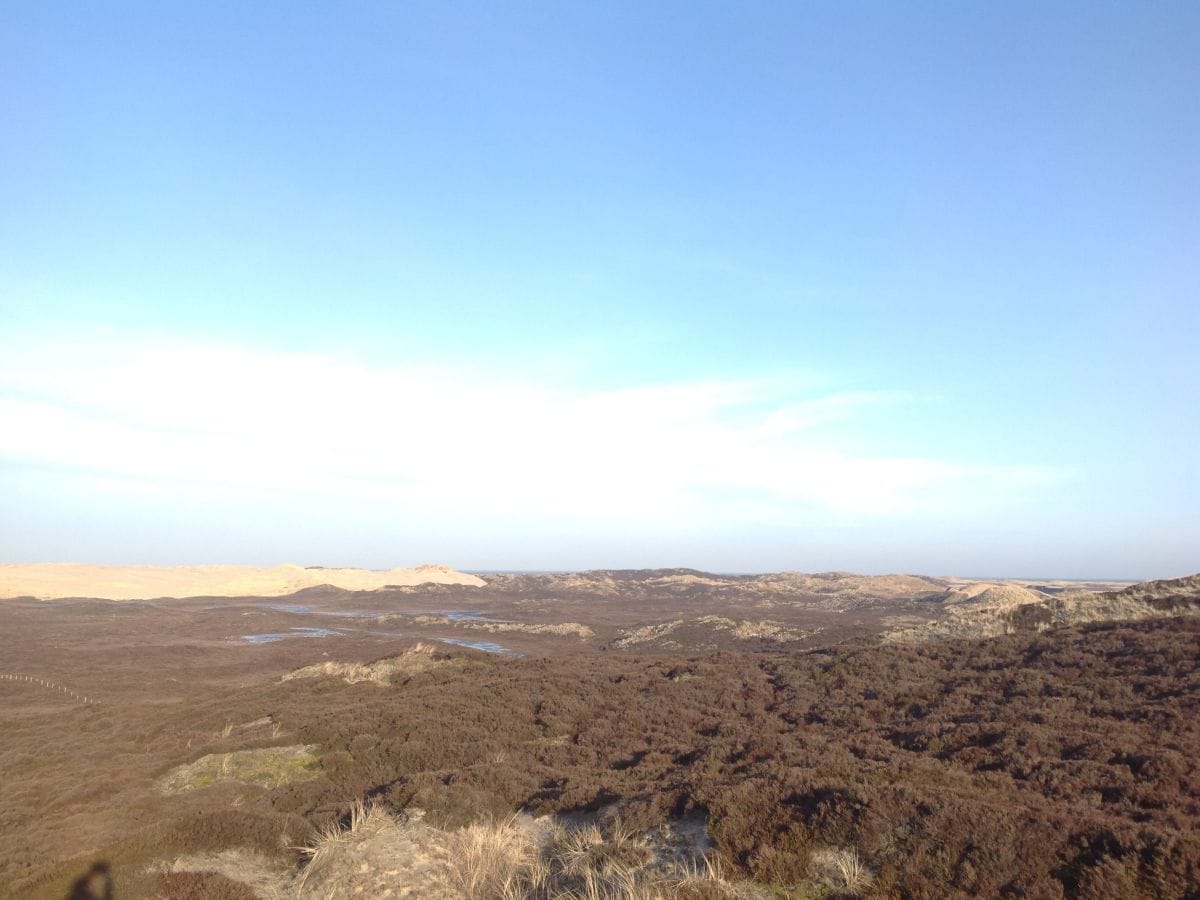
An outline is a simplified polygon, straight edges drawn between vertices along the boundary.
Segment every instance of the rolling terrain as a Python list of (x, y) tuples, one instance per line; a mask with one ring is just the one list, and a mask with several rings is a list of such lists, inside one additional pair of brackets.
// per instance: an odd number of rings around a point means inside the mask
[(1200, 893), (1200, 576), (1136, 585), (826, 574), (714, 575), (685, 569), (464, 576), (459, 583), (315, 584), (287, 594), (135, 599), (14, 597), (0, 608), (0, 894), (60, 898), (82, 877), (114, 880), (118, 897), (320, 897), (357, 887), (364, 896), (565, 896), (595, 889), (605, 896), (1182, 897)]

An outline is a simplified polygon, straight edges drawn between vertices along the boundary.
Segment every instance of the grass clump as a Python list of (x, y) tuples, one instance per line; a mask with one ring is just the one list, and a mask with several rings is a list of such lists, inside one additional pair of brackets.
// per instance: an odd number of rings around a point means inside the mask
[(769, 896), (756, 886), (726, 880), (714, 862), (694, 859), (689, 866), (661, 856), (650, 833), (637, 833), (618, 822), (604, 828), (589, 824), (569, 829), (556, 819), (514, 815), (446, 830), (430, 826), (419, 812), (398, 819), (379, 807), (356, 803), (341, 825), (328, 830), (303, 851), (309, 861), (296, 882), (296, 898), (335, 896), (418, 896), (435, 900), (710, 900), (744, 900)]
[(816, 880), (824, 887), (840, 896), (857, 896), (869, 888), (875, 878), (854, 848), (821, 848), (811, 853), (810, 862)]
[(539, 858), (538, 848), (530, 830), (522, 826), (514, 816), (497, 822), (472, 824), (450, 833), (447, 838), (451, 851), (452, 883), (468, 897), (497, 898), (528, 896), (530, 891), (543, 885), (547, 873)]

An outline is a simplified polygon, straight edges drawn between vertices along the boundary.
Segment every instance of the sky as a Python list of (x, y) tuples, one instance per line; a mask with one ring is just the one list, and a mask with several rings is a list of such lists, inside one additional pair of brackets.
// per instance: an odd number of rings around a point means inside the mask
[(0, 562), (346, 564), (376, 568), (439, 562), (468, 570), (683, 566), (717, 571), (826, 570), (1062, 578), (1169, 578), (1200, 570), (1200, 11), (1197, 3), (527, 2), (89, 4), (12, 0), (0, 10)]

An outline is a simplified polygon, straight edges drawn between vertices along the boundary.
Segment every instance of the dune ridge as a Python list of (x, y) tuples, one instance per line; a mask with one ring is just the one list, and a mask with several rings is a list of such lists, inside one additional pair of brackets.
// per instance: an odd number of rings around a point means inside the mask
[(442, 565), (432, 565), (384, 570), (344, 568), (303, 567), (289, 564), (272, 567), (209, 565), (167, 567), (146, 565), (97, 565), (73, 563), (0, 564), (0, 599), (31, 596), (43, 600), (82, 597), (115, 600), (135, 600), (167, 597), (214, 596), (281, 596), (319, 585), (329, 585), (348, 590), (374, 590), (389, 586), (411, 586), (430, 583), (437, 584), (483, 586), (484, 580)]

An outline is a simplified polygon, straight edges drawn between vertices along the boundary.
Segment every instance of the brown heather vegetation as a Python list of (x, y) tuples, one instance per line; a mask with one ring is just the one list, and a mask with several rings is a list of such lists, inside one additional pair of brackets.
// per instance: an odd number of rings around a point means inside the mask
[[(249, 897), (234, 860), (250, 858), (292, 880), (304, 878), (307, 848), (346, 829), (361, 802), (402, 823), (420, 808), (424, 825), (468, 840), (493, 839), (469, 827), (506, 820), (518, 809), (532, 816), (591, 814), (604, 823), (620, 822), (631, 847), (659, 825), (696, 818), (706, 821), (722, 883), (769, 886), (778, 896), (1200, 898), (1200, 619), (1182, 618), (1072, 626), (1045, 632), (915, 645), (850, 644), (807, 652), (737, 652), (641, 656), (608, 650), (511, 659), (455, 650), (453, 665), (372, 665), (412, 645), (377, 636), (247, 646), (171, 644), (182, 614), (162, 608), (79, 604), (46, 619), (45, 606), (0, 606), (0, 615), (28, 636), (27, 648), (5, 647), (0, 661), (12, 671), (47, 671), (58, 684), (99, 697), (85, 707), (60, 693), (0, 680), (0, 895), (60, 898), (97, 859), (111, 864), (118, 897)], [(165, 796), (155, 783), (189, 763), (206, 772), (223, 754), (297, 746), (317, 748), (302, 780), (238, 780), (232, 763), (206, 786)], [(282, 675), (317, 663), (334, 649), (384, 677), (349, 684), (337, 665), (284, 681)], [(566, 839), (542, 859), (543, 876), (575, 890)], [(677, 879), (676, 887), (649, 887), (652, 896), (735, 896)], [(142, 634), (137, 653), (111, 653), (119, 634)], [(577, 844), (575, 854), (606, 854), (607, 837)], [(422, 649), (427, 663), (452, 656)], [(131, 632), (133, 622), (151, 622), (153, 630)]]
[(539, 813), (618, 805), (627, 821), (641, 828), (696, 808), (707, 810), (720, 856), (730, 869), (772, 884), (794, 884), (807, 879), (814, 850), (852, 846), (878, 874), (872, 890), (884, 896), (1189, 896), (1200, 890), (1200, 821), (1198, 623), (1188, 621), (1064, 631), (1052, 639), (1020, 637), (909, 648), (875, 648), (811, 657), (717, 655), (684, 661), (594, 657), (478, 664), (483, 668), (387, 696), (338, 703), (331, 693), (308, 711), (298, 733), (338, 755), (339, 767), (324, 780), (293, 785), (275, 800), (277, 809), (308, 815), (348, 797), (373, 796), (399, 810), (415, 803), (445, 825), (523, 807)]

